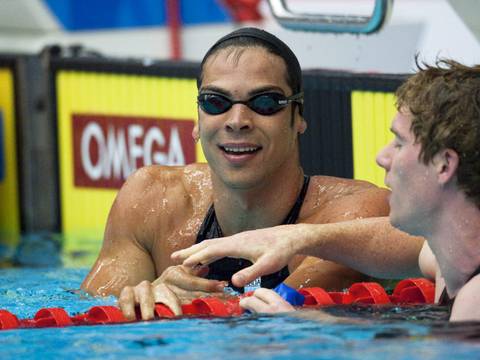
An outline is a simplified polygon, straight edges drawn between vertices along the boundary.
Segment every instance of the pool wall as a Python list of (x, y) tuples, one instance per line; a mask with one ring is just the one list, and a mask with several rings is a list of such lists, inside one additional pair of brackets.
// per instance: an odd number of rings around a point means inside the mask
[[(179, 165), (205, 160), (199, 144), (195, 144), (190, 135), (196, 120), (196, 79), (199, 63), (104, 58), (89, 54), (67, 54), (58, 48), (49, 48), (37, 56), (0, 54), (0, 70), (9, 72), (13, 98), (9, 103), (0, 97), (0, 112), (4, 123), (1, 154), (5, 164), (0, 173), (0, 198), (13, 197), (10, 201), (11, 210), (1, 210), (11, 217), (1, 217), (0, 232), (9, 235), (0, 237), (0, 244), (8, 248), (18, 243), (18, 234), (57, 233), (62, 234), (64, 251), (71, 253), (96, 253), (99, 249), (107, 215), (116, 193), (129, 173), (142, 166), (152, 163)], [(305, 99), (304, 115), (309, 129), (300, 139), (301, 161), (306, 173), (363, 179), (383, 186), (383, 173), (375, 164), (375, 154), (389, 139), (389, 124), (395, 112), (393, 93), (404, 79), (405, 75), (365, 74), (315, 69), (303, 71)], [(4, 125), (16, 121), (11, 129), (20, 129), (16, 133)], [(0, 76), (0, 87), (7, 82)]]
[(17, 165), (17, 119), (15, 101), (15, 63), (13, 58), (6, 57), (0, 60), (0, 200), (0, 256), (10, 256), (14, 247), (18, 244), (20, 228), (19, 187)]

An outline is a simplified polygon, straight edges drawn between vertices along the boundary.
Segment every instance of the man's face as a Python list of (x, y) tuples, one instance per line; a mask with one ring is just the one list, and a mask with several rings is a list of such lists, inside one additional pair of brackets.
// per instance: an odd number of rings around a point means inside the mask
[(419, 160), (419, 154), (421, 150), (421, 145), (415, 142), (414, 134), (410, 131), (411, 123), (411, 116), (408, 111), (399, 111), (393, 121), (391, 130), (395, 136), (394, 140), (382, 149), (377, 156), (377, 164), (386, 170), (385, 183), (392, 191), (389, 199), (390, 209), (390, 222), (394, 226), (413, 235), (421, 235), (429, 229), (438, 193), (437, 182), (433, 164), (425, 164)]
[[(229, 187), (246, 189), (270, 182), (273, 175), (281, 178), (290, 174), (294, 166), (299, 166), (297, 137), (306, 127), (296, 108), (295, 122), (291, 124), (291, 104), (272, 115), (261, 115), (243, 104), (235, 104), (226, 112), (216, 115), (207, 114), (199, 106), (199, 126), (193, 131), (200, 139), (207, 160), (213, 172), (213, 176), (219, 179)], [(222, 95), (232, 100), (245, 101), (258, 94), (275, 92), (287, 96), (293, 95), (286, 81), (286, 66), (281, 58), (259, 47), (251, 48), (228, 48), (221, 50), (209, 58), (204, 66), (203, 79), (199, 93), (213, 93)]]

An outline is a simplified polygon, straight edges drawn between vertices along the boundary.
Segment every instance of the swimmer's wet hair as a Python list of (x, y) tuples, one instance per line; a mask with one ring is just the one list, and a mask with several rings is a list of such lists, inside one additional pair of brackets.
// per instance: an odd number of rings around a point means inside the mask
[(261, 47), (283, 59), (286, 65), (286, 80), (292, 91), (292, 95), (302, 91), (302, 77), (300, 65), (297, 58), (291, 49), (285, 43), (269, 32), (257, 28), (249, 27), (245, 27), (232, 32), (219, 39), (206, 53), (201, 63), (200, 75), (197, 80), (197, 88), (200, 89), (203, 78), (203, 71), (204, 65), (208, 58), (223, 49), (230, 47)]
[(433, 66), (419, 61), (417, 56), (416, 63), (419, 71), (408, 79), (397, 91), (397, 107), (399, 111), (408, 110), (412, 117), (411, 129), (417, 143), (421, 144), (420, 160), (428, 164), (439, 151), (448, 148), (455, 150), (460, 158), (459, 166), (456, 173), (458, 185), (480, 209), (480, 65), (467, 66), (450, 59), (438, 59)]

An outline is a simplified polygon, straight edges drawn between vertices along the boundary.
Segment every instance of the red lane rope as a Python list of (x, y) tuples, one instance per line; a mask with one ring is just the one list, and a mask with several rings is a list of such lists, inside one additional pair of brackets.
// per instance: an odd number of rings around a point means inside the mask
[[(393, 304), (432, 304), (434, 301), (435, 285), (427, 279), (418, 278), (416, 279), (406, 279), (399, 282), (395, 288), (392, 295), (388, 295), (384, 288), (377, 283), (371, 282), (354, 283), (348, 290), (341, 292), (328, 292), (321, 288), (303, 288), (298, 291), (305, 296), (304, 307), (317, 307), (356, 303), (380, 305)], [(13, 314), (6, 310), (0, 310), (0, 330), (23, 328), (59, 327), (82, 325), (115, 324), (127, 322), (119, 308), (114, 306), (94, 306), (85, 313), (73, 316), (69, 316), (63, 308), (42, 308), (35, 315), (33, 319), (19, 319)], [(242, 314), (243, 310), (239, 305), (240, 296), (227, 299), (213, 297), (195, 299), (189, 304), (182, 305), (183, 316), (198, 317), (202, 316), (215, 317), (223, 317), (238, 316)], [(155, 309), (156, 319), (167, 318), (174, 318), (175, 316), (169, 307), (163, 304), (156, 304)], [(137, 321), (142, 320), (138, 314)]]

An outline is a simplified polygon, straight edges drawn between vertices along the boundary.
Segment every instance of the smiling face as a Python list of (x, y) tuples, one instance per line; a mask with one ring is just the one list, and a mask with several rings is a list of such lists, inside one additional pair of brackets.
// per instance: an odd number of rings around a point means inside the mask
[[(212, 176), (232, 188), (246, 189), (267, 184), (275, 177), (280, 180), (285, 176), (289, 176), (294, 169), (299, 167), (298, 144), (298, 133), (305, 131), (305, 122), (295, 109), (295, 121), (292, 125), (292, 104), (271, 115), (260, 115), (244, 104), (234, 104), (228, 111), (217, 115), (209, 115), (199, 107), (199, 124), (194, 131), (194, 136), (200, 139), (205, 156), (213, 172)], [(204, 65), (202, 82), (199, 90), (199, 94), (208, 93), (220, 94), (232, 100), (245, 101), (259, 94), (274, 92), (286, 96), (292, 95), (292, 91), (286, 81), (286, 66), (281, 58), (260, 47), (230, 47), (219, 51), (208, 59)]]
[(405, 111), (399, 111), (393, 121), (391, 129), (395, 136), (394, 140), (382, 149), (377, 156), (377, 164), (386, 170), (385, 184), (392, 189), (389, 201), (390, 207), (390, 222), (394, 226), (413, 235), (423, 235), (429, 228), (439, 195), (439, 188), (434, 165), (430, 163), (426, 165), (419, 160), (421, 145), (415, 142), (415, 138), (411, 130), (411, 115)]

